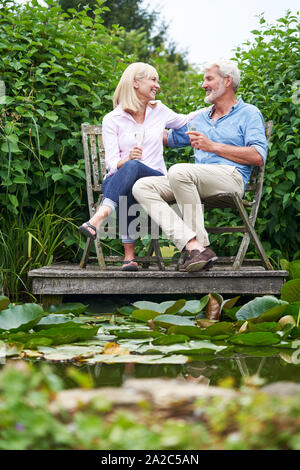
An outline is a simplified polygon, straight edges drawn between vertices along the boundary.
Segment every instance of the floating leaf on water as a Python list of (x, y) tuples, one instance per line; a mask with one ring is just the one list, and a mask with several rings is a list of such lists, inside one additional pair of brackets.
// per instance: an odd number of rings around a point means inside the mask
[(267, 332), (250, 332), (248, 333), (239, 333), (229, 338), (228, 340), (230, 343), (251, 346), (269, 346), (274, 344), (278, 344), (280, 342), (280, 338), (277, 333)]
[(184, 307), (179, 310), (177, 314), (183, 315), (194, 316), (201, 312), (205, 307), (209, 299), (209, 297), (205, 295), (206, 299), (204, 301), (200, 300), (190, 300), (185, 303)]
[(161, 335), (152, 341), (152, 344), (155, 345), (166, 345), (170, 344), (183, 343), (190, 340), (190, 338), (188, 336), (176, 334), (164, 334), (166, 335)]
[(136, 330), (134, 331), (117, 331), (115, 332), (115, 336), (119, 338), (129, 339), (133, 339), (154, 338), (162, 335), (161, 334), (161, 333), (156, 331), (150, 330)]
[(75, 315), (79, 315), (85, 312), (88, 306), (81, 303), (63, 303), (59, 305), (52, 305), (47, 309), (47, 313), (56, 313), (63, 314), (72, 313)]
[(163, 314), (165, 315), (160, 315), (153, 319), (154, 324), (162, 327), (167, 328), (171, 326), (194, 326), (194, 322), (184, 317), (177, 315), (171, 315)]
[(209, 326), (213, 325), (218, 321), (216, 320), (211, 320), (204, 318), (206, 319), (198, 319), (197, 321), (197, 325), (201, 328), (208, 328)]
[(289, 281), (284, 284), (283, 285), (281, 289), (281, 299), (286, 301), (289, 302), (295, 302), (300, 301), (300, 279), (294, 279)]
[(10, 304), (8, 308), (1, 311), (0, 314), (0, 332), (8, 331), (12, 332), (23, 331), (27, 331), (29, 330), (38, 323), (44, 314), (44, 312), (41, 306), (36, 304), (30, 303), (26, 303), (22, 305), (14, 305)]
[(134, 303), (133, 306), (134, 306), (138, 309), (145, 310), (150, 310), (156, 312), (160, 314), (173, 314), (178, 312), (185, 305), (186, 301), (187, 300), (181, 299), (180, 300), (172, 301), (167, 301), (160, 303), (151, 302), (147, 301), (139, 301)]
[(265, 296), (261, 297), (257, 297), (246, 304), (240, 308), (235, 317), (239, 320), (247, 320), (255, 318), (258, 318), (258, 321), (274, 321), (278, 320), (287, 307), (288, 303), (278, 299), (273, 296)]
[(45, 316), (34, 326), (34, 330), (37, 331), (44, 330), (42, 329), (52, 328), (56, 326), (73, 326), (77, 324), (82, 324), (83, 322), (77, 318), (73, 316), (73, 318), (64, 314), (50, 314), (46, 316)]
[(182, 334), (187, 336), (191, 338), (196, 338), (207, 339), (211, 338), (207, 335), (206, 335), (204, 331), (200, 328), (196, 326), (185, 326), (179, 325), (181, 326), (172, 326), (168, 329), (167, 333), (170, 334)]
[(153, 310), (139, 309), (137, 309), (132, 312), (131, 317), (137, 320), (139, 320), (145, 322), (150, 321), (148, 320), (152, 320), (157, 316), (161, 314)]
[(254, 323), (251, 321), (248, 322), (248, 328), (249, 332), (263, 331), (267, 331), (274, 332), (278, 331), (281, 329), (279, 324), (276, 322), (270, 322)]
[(9, 306), (10, 302), (9, 298), (5, 297), (7, 296), (0, 295), (0, 311), (5, 309)]
[(132, 306), (124, 306), (122, 307), (121, 307), (117, 309), (117, 313), (119, 313), (126, 316), (130, 316), (133, 311), (137, 309), (136, 308)]
[(207, 327), (205, 331), (206, 334), (213, 337), (213, 336), (222, 335), (234, 332), (234, 326), (232, 323), (228, 322), (217, 322)]

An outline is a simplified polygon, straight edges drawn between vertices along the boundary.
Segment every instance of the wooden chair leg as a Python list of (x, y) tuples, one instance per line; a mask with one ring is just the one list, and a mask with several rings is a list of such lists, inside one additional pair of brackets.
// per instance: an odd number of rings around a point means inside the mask
[(81, 260), (79, 265), (81, 269), (85, 268), (88, 262), (89, 253), (90, 251), (92, 239), (88, 238), (87, 239), (84, 250)]
[[(251, 238), (254, 243), (262, 261), (264, 266), (268, 270), (273, 270), (273, 267), (268, 258), (262, 245), (252, 224), (249, 220), (248, 215), (242, 203), (238, 198), (239, 197), (234, 197), (234, 201), (244, 223), (247, 231), (248, 236)], [(245, 236), (242, 242), (243, 246), (240, 247), (241, 252), (237, 254), (239, 255), (236, 266), (240, 265), (241, 266), (249, 244), (250, 238), (248, 241)], [(234, 269), (240, 269), (238, 268), (233, 268)]]
[(158, 266), (160, 270), (165, 271), (165, 266), (164, 264), (162, 255), (160, 249), (159, 244), (157, 239), (154, 239), (153, 242), (154, 251), (157, 258), (157, 260)]

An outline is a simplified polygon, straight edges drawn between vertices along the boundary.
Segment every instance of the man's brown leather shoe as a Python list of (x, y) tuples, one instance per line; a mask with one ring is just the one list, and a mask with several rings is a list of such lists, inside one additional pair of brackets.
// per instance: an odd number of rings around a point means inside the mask
[(218, 258), (214, 252), (207, 247), (205, 250), (201, 252), (198, 250), (193, 250), (190, 252), (190, 256), (188, 260), (183, 264), (179, 267), (179, 271), (189, 272), (193, 272), (198, 271), (210, 269), (215, 262)]

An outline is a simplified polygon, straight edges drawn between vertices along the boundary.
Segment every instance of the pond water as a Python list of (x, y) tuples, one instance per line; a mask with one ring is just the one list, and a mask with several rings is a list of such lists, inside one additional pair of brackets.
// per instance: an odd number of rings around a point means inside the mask
[[(206, 360), (191, 361), (183, 365), (179, 364), (171, 364), (155, 365), (131, 363), (123, 364), (110, 364), (100, 363), (93, 365), (77, 365), (71, 362), (59, 363), (51, 362), (51, 367), (55, 373), (63, 379), (66, 388), (72, 388), (78, 386), (68, 373), (68, 369), (72, 366), (89, 376), (94, 388), (105, 387), (120, 387), (128, 378), (180, 378), (192, 382), (207, 385), (215, 386), (222, 385), (226, 379), (231, 378), (230, 382), (234, 387), (239, 388), (246, 377), (253, 376), (259, 377), (264, 380), (262, 384), (266, 385), (274, 382), (285, 381), (296, 383), (300, 383), (300, 365), (291, 364), (286, 360), (290, 360), (285, 352), (280, 356), (258, 357), (244, 356), (237, 356), (229, 358), (217, 358)], [(35, 363), (38, 368), (44, 361), (39, 361)]]

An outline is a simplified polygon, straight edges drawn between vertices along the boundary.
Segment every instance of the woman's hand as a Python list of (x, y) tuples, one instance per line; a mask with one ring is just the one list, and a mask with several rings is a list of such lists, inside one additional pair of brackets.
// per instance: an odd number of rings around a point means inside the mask
[(142, 159), (142, 147), (138, 146), (136, 146), (132, 148), (129, 155), (129, 160), (138, 159)]

